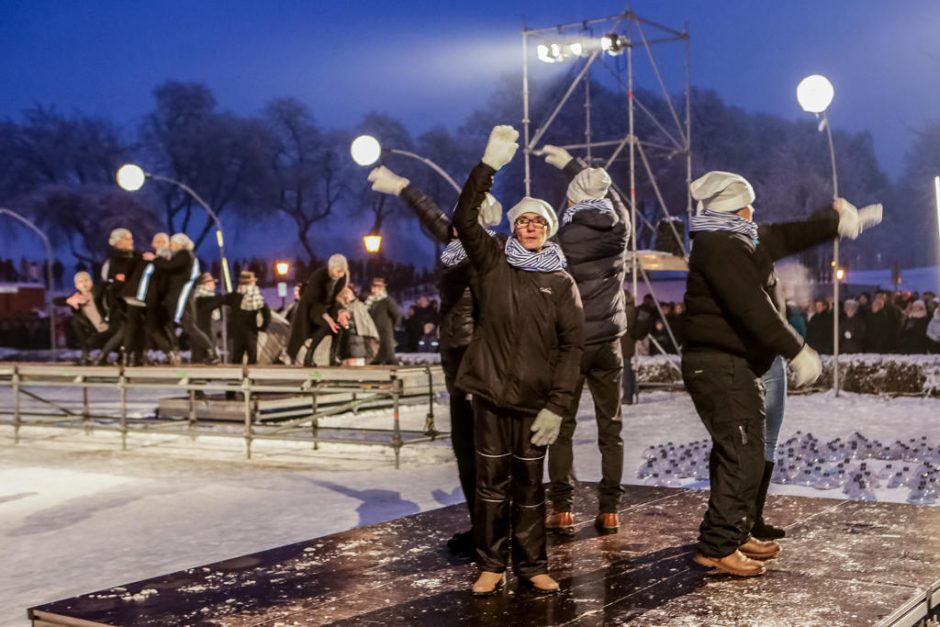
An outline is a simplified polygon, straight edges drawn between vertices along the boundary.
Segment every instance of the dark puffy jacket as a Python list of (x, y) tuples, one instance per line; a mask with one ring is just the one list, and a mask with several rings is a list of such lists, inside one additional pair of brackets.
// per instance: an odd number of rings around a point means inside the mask
[(129, 302), (142, 302), (149, 307), (158, 306), (164, 298), (166, 290), (166, 275), (164, 271), (158, 268), (156, 264), (142, 260), (137, 264), (124, 284), (122, 291), (122, 297)]
[[(577, 283), (584, 309), (584, 322), (585, 346), (611, 341), (620, 337), (628, 330), (624, 304), (623, 284), (625, 276), (625, 254), (630, 234), (630, 223), (625, 209), (617, 196), (609, 195), (614, 209), (613, 214), (592, 210), (583, 210), (576, 213), (570, 223), (561, 227), (556, 238), (562, 248), (568, 263), (567, 269)], [(563, 169), (571, 179), (586, 167), (573, 158)]]
[(583, 351), (583, 313), (579, 295), (573, 279), (567, 272), (528, 272), (513, 267), (507, 262), (502, 245), (487, 233), (478, 222), (479, 207), (492, 185), (494, 170), (481, 162), (473, 169), (459, 199), (454, 220), (460, 239), (480, 277), (479, 311), (478, 328), (462, 361), (458, 376), (458, 387), (498, 405), (529, 413), (536, 413), (544, 408), (562, 416), (571, 406)]
[(838, 213), (827, 209), (823, 214), (804, 221), (759, 226), (757, 245), (745, 235), (719, 231), (693, 233), (694, 243), (690, 256), (685, 300), (686, 314), (684, 329), (686, 350), (710, 350), (726, 352), (746, 359), (759, 377), (767, 371), (777, 354), (791, 360), (801, 349), (805, 340), (786, 322), (785, 305), (777, 294), (778, 283), (773, 266), (774, 261), (837, 236)]

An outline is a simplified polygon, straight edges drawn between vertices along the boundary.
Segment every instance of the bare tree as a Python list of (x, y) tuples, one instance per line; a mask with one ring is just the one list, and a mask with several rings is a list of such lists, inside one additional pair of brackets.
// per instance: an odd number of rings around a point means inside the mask
[(260, 197), (269, 199), (276, 209), (290, 218), (295, 224), (297, 237), (306, 254), (308, 262), (313, 262), (317, 257), (311, 237), (311, 228), (318, 222), (327, 218), (348, 188), (342, 177), (343, 166), (338, 154), (338, 138), (322, 133), (306, 106), (296, 100), (287, 98), (273, 101), (266, 107), (264, 119), (270, 138), (268, 157), (268, 180)]

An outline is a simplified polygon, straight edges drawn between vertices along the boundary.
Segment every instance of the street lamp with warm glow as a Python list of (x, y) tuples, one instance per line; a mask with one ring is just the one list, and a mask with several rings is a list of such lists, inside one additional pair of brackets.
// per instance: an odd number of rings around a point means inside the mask
[(350, 150), (353, 159), (359, 166), (369, 166), (377, 162), (381, 156), (382, 150), (380, 143), (375, 137), (368, 135), (361, 135), (354, 140), (351, 145)]
[(290, 264), (286, 261), (277, 261), (275, 264), (275, 271), (278, 277), (286, 277), (288, 273), (290, 268)]
[(836, 271), (836, 279), (839, 281), (844, 281), (846, 276), (846, 272), (845, 268), (839, 267)]
[(373, 231), (363, 237), (363, 242), (367, 253), (373, 254), (378, 253), (381, 249), (382, 241), (382, 237), (377, 231)]

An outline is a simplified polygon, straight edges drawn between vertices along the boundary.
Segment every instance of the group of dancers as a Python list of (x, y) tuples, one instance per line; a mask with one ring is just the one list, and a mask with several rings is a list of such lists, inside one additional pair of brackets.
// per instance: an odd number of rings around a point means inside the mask
[[(451, 550), (474, 557), (480, 572), (471, 588), (473, 595), (492, 595), (504, 587), (510, 565), (521, 584), (540, 593), (555, 593), (560, 585), (549, 575), (546, 532), (573, 533), (576, 523), (572, 505), (574, 479), (572, 443), (582, 389), (586, 382), (593, 396), (602, 466), (595, 526), (600, 533), (618, 533), (623, 460), (622, 415), (623, 354), (619, 340), (627, 331), (623, 289), (630, 229), (628, 214), (603, 168), (592, 168), (559, 147), (545, 146), (539, 152), (570, 179), (565, 206), (558, 212), (545, 200), (525, 196), (506, 213), (512, 233), (507, 238), (493, 230), (502, 220), (502, 206), (490, 193), (494, 178), (518, 151), (518, 132), (510, 126), (494, 126), (481, 160), (470, 173), (451, 218), (408, 180), (381, 165), (368, 174), (374, 191), (399, 196), (445, 248), (441, 256), (441, 354), (451, 406), (452, 441), (472, 529), (449, 540)], [(715, 170), (690, 183), (698, 207), (689, 229), (693, 240), (686, 298), (686, 346), (682, 359), (683, 378), (700, 417), (712, 437), (709, 504), (700, 527), (695, 561), (713, 570), (737, 576), (763, 575), (763, 562), (778, 554), (784, 530), (765, 523), (762, 515), (786, 396), (787, 362), (798, 385), (815, 380), (822, 371), (819, 357), (788, 324), (773, 261), (836, 237), (853, 237), (882, 220), (881, 204), (859, 210), (841, 197), (806, 220), (759, 226), (753, 221), (755, 193), (746, 178)], [(546, 454), (550, 480), (547, 498), (542, 478)]]

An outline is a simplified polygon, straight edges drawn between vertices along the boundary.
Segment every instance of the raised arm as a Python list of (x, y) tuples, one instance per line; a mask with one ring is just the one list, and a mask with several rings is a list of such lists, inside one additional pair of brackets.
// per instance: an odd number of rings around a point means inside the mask
[(450, 221), (447, 216), (435, 202), (411, 183), (409, 179), (399, 176), (385, 166), (379, 166), (371, 171), (368, 176), (373, 191), (400, 197), (413, 212), (425, 228), (435, 240), (443, 244), (447, 244), (453, 239), (450, 226)]

